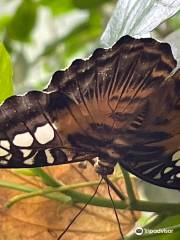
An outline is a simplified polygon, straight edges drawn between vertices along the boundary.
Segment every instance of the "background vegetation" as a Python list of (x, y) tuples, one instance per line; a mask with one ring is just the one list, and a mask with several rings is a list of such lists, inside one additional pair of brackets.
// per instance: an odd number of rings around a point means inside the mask
[[(19, 0), (9, 1), (1, 0), (0, 5), (0, 57), (0, 102), (14, 93), (20, 93), (32, 89), (43, 89), (52, 75), (56, 70), (66, 68), (74, 59), (88, 57), (94, 49), (101, 45), (108, 45), (108, 29), (106, 29), (106, 36), (101, 37), (114, 10), (116, 1), (110, 0), (93, 0), (89, 1), (79, 0)], [(93, 186), (97, 185), (97, 176), (88, 173), (84, 169), (83, 176), (79, 176), (78, 168), (60, 168), (44, 169), (10, 171), (2, 170), (0, 179), (1, 193), (0, 205), (1, 209), (0, 240), (13, 239), (33, 239), (41, 239), (45, 237), (49, 239), (55, 239), (60, 231), (66, 227), (72, 216), (78, 210), (77, 203), (85, 203), (92, 192)], [(134, 225), (134, 218), (139, 220), (137, 226), (144, 225), (148, 228), (168, 227), (175, 231), (171, 234), (163, 235), (159, 234), (137, 237), (133, 233), (126, 239), (180, 239), (180, 215), (179, 192), (155, 187), (133, 178), (134, 190), (132, 190), (129, 175), (118, 170), (113, 177), (125, 195), (127, 191), (127, 202), (115, 202), (117, 208), (124, 209), (128, 206), (133, 210), (155, 212), (155, 215), (142, 214), (128, 215), (126, 211), (120, 211), (120, 221), (124, 224), (123, 229), (126, 234)], [(92, 239), (118, 239), (119, 234), (118, 229), (114, 230), (117, 226), (113, 216), (106, 209), (106, 215), (111, 216), (100, 224), (102, 231), (99, 235), (97, 227), (92, 224), (95, 216), (98, 222), (106, 217), (101, 215), (95, 215), (96, 211), (91, 205), (89, 210), (84, 213), (84, 218), (79, 225), (75, 225), (73, 235), (76, 239), (87, 239), (87, 234)], [(160, 40), (165, 38), (174, 43), (179, 35), (169, 37), (180, 29), (180, 12), (174, 10), (175, 15), (167, 20), (169, 16), (166, 12), (162, 18), (163, 23), (153, 30), (152, 35)], [(99, 191), (99, 198), (95, 198), (90, 204), (112, 208), (111, 202), (104, 199), (104, 188)], [(129, 15), (125, 17), (124, 24), (117, 18), (117, 25), (127, 32), (134, 23), (133, 29), (138, 26), (139, 22), (130, 21), (130, 25), (126, 25), (127, 19), (131, 19), (134, 11), (130, 11)], [(43, 195), (48, 203), (39, 198), (37, 202), (31, 201), (33, 212), (29, 211), (28, 201), (19, 202), (23, 199)], [(46, 211), (47, 205), (56, 215), (59, 207), (63, 213), (54, 218), (53, 226), (51, 217)], [(120, 14), (128, 12), (128, 4), (125, 8), (120, 0)], [(62, 194), (58, 192), (61, 190), (61, 182), (74, 185), (67, 185)], [(123, 33), (117, 33), (113, 30), (116, 37), (112, 36), (111, 41), (117, 40)], [(143, 17), (147, 16), (152, 9), (143, 7), (147, 10), (141, 13)], [(109, 228), (110, 223), (110, 235), (103, 236), (102, 232)], [(87, 230), (84, 236), (81, 230), (87, 221)], [(73, 189), (82, 187), (82, 192), (77, 192)], [(12, 208), (4, 212), (4, 205)], [(151, 6), (157, 1), (146, 1)], [(39, 217), (43, 216), (42, 223), (38, 222)], [(36, 222), (36, 228), (32, 227), (32, 222)], [(58, 205), (53, 205), (54, 200), (58, 201)], [(134, 10), (138, 3), (134, 0), (134, 5)], [(67, 239), (72, 239), (72, 235), (67, 235)], [(22, 232), (22, 225), (27, 230)], [(67, 202), (71, 208), (66, 207)], [(76, 233), (81, 233), (78, 238)], [(135, 198), (141, 198), (141, 202)], [(130, 206), (126, 203), (130, 200)], [(172, 8), (169, 6), (169, 13)], [(24, 222), (26, 218), (26, 228)], [(143, 203), (142, 199), (147, 200)], [(113, 231), (115, 235), (111, 235)]]

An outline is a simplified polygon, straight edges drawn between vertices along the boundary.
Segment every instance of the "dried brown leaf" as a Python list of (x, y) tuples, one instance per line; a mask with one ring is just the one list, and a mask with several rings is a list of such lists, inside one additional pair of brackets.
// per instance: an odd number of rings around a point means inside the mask
[[(17, 191), (4, 188), (0, 188), (0, 240), (26, 240), (31, 239), (36, 240), (40, 240), (44, 239), (49, 240), (55, 240), (58, 236), (67, 226), (73, 218), (80, 210), (83, 204), (70, 205), (41, 197), (36, 197), (19, 202), (9, 209), (5, 209), (3, 206), (10, 198), (20, 193)], [(68, 232), (64, 235), (63, 240), (83, 240), (87, 239), (97, 240), (120, 239), (120, 235), (116, 218), (113, 209), (98, 207), (89, 205), (72, 225)], [(93, 167), (89, 166), (85, 169), (80, 169), (76, 164), (71, 166), (64, 166), (48, 168), (46, 171), (58, 180), (60, 180), (67, 184), (72, 184), (87, 181), (98, 180), (99, 178), (95, 172)], [(17, 175), (7, 170), (1, 170), (1, 179), (23, 184), (33, 187), (43, 188), (44, 187), (39, 178), (35, 177), (29, 177), (22, 175)], [(135, 219), (139, 218), (139, 214), (135, 213), (133, 216), (131, 212), (123, 210), (118, 210), (119, 217), (123, 232), (125, 234), (129, 232), (133, 228)], [(97, 196), (109, 198), (106, 184), (102, 184), (99, 189)], [(96, 186), (92, 186), (77, 190), (92, 195), (95, 190)], [(125, 187), (123, 181), (119, 179), (118, 184), (119, 189), (125, 193)], [(118, 198), (112, 191), (113, 198), (117, 200)]]

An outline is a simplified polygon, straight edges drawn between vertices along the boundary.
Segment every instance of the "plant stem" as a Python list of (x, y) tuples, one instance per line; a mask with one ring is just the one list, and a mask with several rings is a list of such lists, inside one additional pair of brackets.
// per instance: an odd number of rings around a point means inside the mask
[(20, 191), (25, 192), (31, 192), (37, 189), (33, 188), (32, 188), (26, 185), (24, 185), (20, 184), (7, 181), (3, 180), (0, 180), (0, 187), (7, 188)]
[(136, 200), (135, 194), (133, 188), (131, 180), (128, 172), (121, 167), (122, 172), (124, 177), (126, 187), (129, 199), (130, 204), (132, 205)]
[[(30, 193), (38, 191), (38, 189), (29, 187), (24, 185), (10, 182), (2, 180), (0, 180), (0, 187), (1, 187), (17, 190), (23, 192)], [(62, 193), (56, 194), (53, 193), (45, 195), (47, 198), (55, 200), (64, 202), (65, 203), (72, 203), (72, 201), (71, 197), (66, 195)]]
[[(140, 211), (155, 212), (160, 214), (162, 213), (171, 215), (175, 215), (180, 213), (180, 204), (176, 203), (161, 203), (151, 202), (139, 200), (134, 200), (133, 205), (129, 204), (125, 201), (114, 201), (115, 207), (118, 209), (123, 209)], [(92, 196), (85, 194), (67, 188), (70, 186), (62, 186), (67, 190), (62, 191), (69, 196), (63, 195), (63, 196), (67, 197), (71, 197), (74, 203), (86, 203), (89, 199)], [(1, 180), (0, 182), (0, 186), (9, 188), (25, 192), (29, 192), (29, 193), (39, 190), (32, 188), (28, 187), (21, 184), (16, 184), (9, 182)], [(96, 197), (94, 197), (90, 204), (92, 205), (110, 208), (112, 208), (112, 203), (110, 200)], [(53, 196), (46, 193), (45, 195), (46, 197), (60, 201), (62, 201), (62, 200), (59, 196), (60, 193), (56, 194), (53, 195)], [(53, 192), (57, 192), (57, 188), (53, 188)], [(82, 187), (85, 184), (86, 184), (87, 187), (87, 183), (86, 183), (78, 185)], [(68, 199), (67, 203), (70, 199), (68, 198)], [(92, 186), (92, 183), (88, 183), (91, 184)]]
[(61, 183), (57, 181), (43, 170), (42, 168), (34, 168), (30, 170), (34, 173), (35, 173), (35, 175), (41, 178), (45, 185), (46, 184), (48, 186), (54, 187), (58, 187), (61, 186)]
[[(19, 186), (19, 191), (20, 189), (23, 191), (28, 192), (28, 194), (23, 194), (17, 195), (10, 199), (6, 205), (7, 208), (9, 208), (16, 203), (24, 199), (30, 198), (38, 196), (43, 196), (48, 197), (50, 193), (60, 192), (64, 191), (64, 192), (69, 190), (79, 188), (91, 186), (99, 184), (99, 181), (95, 181), (91, 182), (86, 182), (69, 185), (65, 186), (61, 186), (56, 188), (48, 188), (41, 190), (32, 189), (32, 188), (27, 189), (23, 186), (21, 189), (21, 185), (15, 187), (17, 191)], [(7, 187), (7, 186), (12, 184), (8, 183), (10, 184), (5, 183), (5, 187)], [(112, 179), (117, 179), (117, 177), (113, 177)], [(65, 194), (60, 193), (63, 195)], [(70, 193), (72, 193), (71, 191)], [(66, 194), (65, 196), (67, 196)]]
[(172, 215), (180, 213), (180, 204), (178, 203), (169, 203), (153, 202), (140, 200), (136, 200), (133, 204), (132, 210), (145, 211), (151, 212), (162, 213), (170, 215)]
[[(158, 203), (139, 200), (137, 200), (132, 204), (134, 205), (130, 205), (125, 201), (114, 201), (115, 207), (118, 209), (123, 209), (132, 210), (143, 211), (161, 213), (174, 215), (180, 213), (180, 204), (174, 203)], [(80, 184), (76, 184), (69, 186), (63, 186), (59, 188), (48, 189), (48, 192), (46, 192), (47, 188), (41, 192), (37, 192), (37, 189), (32, 191), (32, 189), (29, 189), (24, 192), (32, 192), (32, 195), (37, 195), (37, 193), (41, 195), (50, 196), (48, 194), (59, 191), (60, 189), (64, 193), (71, 197), (74, 203), (86, 203), (89, 199), (91, 196), (87, 194), (85, 194), (75, 191), (70, 188), (73, 188), (82, 187), (86, 185), (87, 186), (87, 183), (82, 183)], [(100, 206), (103, 207), (112, 208), (112, 202), (108, 199), (101, 198), (97, 197), (94, 197), (91, 202), (90, 205)], [(24, 190), (25, 187), (20, 186), (19, 190), (18, 188), (19, 186), (20, 185), (16, 186), (16, 190), (24, 191), (25, 189)], [(15, 185), (12, 185), (12, 188), (15, 189)], [(92, 185), (92, 183), (88, 183), (90, 185)], [(11, 188), (11, 185), (9, 185), (9, 188)], [(7, 184), (4, 185), (7, 187)], [(56, 200), (60, 200), (62, 199), (58, 199)], [(26, 195), (25, 198), (27, 198)]]

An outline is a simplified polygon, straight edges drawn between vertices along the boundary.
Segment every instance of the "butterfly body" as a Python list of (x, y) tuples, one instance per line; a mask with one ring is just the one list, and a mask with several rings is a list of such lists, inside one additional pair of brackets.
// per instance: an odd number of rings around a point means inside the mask
[(22, 96), (15, 96), (8, 98), (0, 108), (0, 167), (4, 168), (25, 167), (38, 167), (69, 163), (74, 161), (83, 160), (95, 161), (95, 170), (102, 175), (112, 174), (115, 164), (118, 163), (132, 173), (144, 180), (163, 187), (180, 189), (180, 69), (174, 71), (177, 61), (173, 58), (169, 44), (160, 43), (153, 39), (136, 39), (126, 36), (120, 39), (111, 49), (97, 49), (88, 60), (76, 60), (66, 71), (58, 71), (54, 74), (48, 87), (41, 92), (32, 91)]

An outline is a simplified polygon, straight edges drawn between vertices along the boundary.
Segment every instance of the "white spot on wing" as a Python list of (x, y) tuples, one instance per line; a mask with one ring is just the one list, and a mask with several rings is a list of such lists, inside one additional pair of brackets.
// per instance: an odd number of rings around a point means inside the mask
[(25, 149), (21, 149), (22, 154), (23, 152), (23, 157), (25, 158), (29, 156), (32, 151), (33, 150)]
[(0, 145), (6, 149), (10, 150), (8, 149), (10, 149), (10, 145), (9, 141), (5, 140), (1, 140), (0, 143)]
[(180, 178), (180, 173), (176, 174), (176, 177), (179, 178)]
[(160, 179), (161, 178), (161, 174), (159, 173), (152, 178), (156, 179)]
[(9, 155), (5, 157), (6, 160), (10, 160), (12, 156), (10, 153)]
[(178, 160), (175, 164), (175, 166), (180, 167), (180, 160)]
[(180, 150), (178, 150), (178, 151), (174, 153), (172, 157), (172, 161), (175, 161), (180, 159)]
[(0, 164), (3, 165), (9, 164), (8, 163), (8, 161), (4, 160), (0, 160)]
[(47, 159), (47, 163), (52, 164), (54, 163), (54, 158), (50, 152), (49, 150), (45, 150), (46, 157)]
[(33, 165), (34, 163), (34, 158), (31, 158), (26, 160), (25, 159), (24, 164), (29, 165)]
[(4, 149), (0, 147), (0, 156), (4, 156), (8, 154), (10, 153), (8, 152)]
[(37, 128), (34, 135), (35, 135), (36, 140), (41, 144), (45, 144), (53, 140), (54, 138), (54, 131), (52, 127), (49, 123), (46, 124), (40, 127), (37, 127)]
[(171, 171), (172, 170), (174, 169), (171, 167), (167, 167), (166, 169), (165, 167), (164, 174), (165, 174)]
[(25, 132), (25, 133), (18, 134), (14, 137), (13, 142), (14, 145), (22, 147), (27, 147), (31, 146), (33, 142), (33, 138), (31, 134), (29, 132)]

